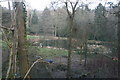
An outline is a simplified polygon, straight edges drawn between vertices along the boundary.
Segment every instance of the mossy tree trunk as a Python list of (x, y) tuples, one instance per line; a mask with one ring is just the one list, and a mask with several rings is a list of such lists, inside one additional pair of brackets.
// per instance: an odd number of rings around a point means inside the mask
[(16, 9), (17, 13), (16, 11), (16, 21), (18, 28), (18, 55), (20, 70), (20, 74), (21, 78), (23, 78), (27, 72), (28, 70), (28, 62), (26, 48), (26, 35), (25, 28), (26, 30), (25, 22), (24, 18), (25, 19), (23, 7), (23, 3), (21, 2), (17, 2)]

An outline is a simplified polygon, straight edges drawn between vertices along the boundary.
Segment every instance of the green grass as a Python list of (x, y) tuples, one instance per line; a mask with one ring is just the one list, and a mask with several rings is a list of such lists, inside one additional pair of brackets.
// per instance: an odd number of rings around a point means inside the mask
[(42, 48), (36, 47), (30, 46), (32, 47), (29, 47), (28, 51), (29, 55), (39, 55), (43, 58), (51, 58), (59, 56), (67, 56), (68, 55), (68, 51), (66, 50), (60, 50), (49, 48)]
[(39, 36), (31, 35), (27, 35), (27, 39), (34, 39), (43, 38), (43, 36)]
[(68, 54), (69, 53), (65, 50), (61, 50), (53, 49), (43, 48), (39, 48), (39, 55), (40, 55), (44, 58), (51, 58), (55, 56), (67, 56)]
[(27, 35), (27, 39), (32, 39), (39, 38), (39, 36), (37, 36)]

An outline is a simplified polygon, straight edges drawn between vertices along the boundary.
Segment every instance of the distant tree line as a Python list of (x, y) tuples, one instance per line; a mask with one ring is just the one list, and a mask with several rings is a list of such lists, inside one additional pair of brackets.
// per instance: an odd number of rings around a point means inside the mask
[[(78, 36), (76, 37), (82, 37), (86, 35), (84, 34), (88, 34), (88, 39), (93, 40), (110, 41), (115, 41), (117, 38), (117, 34), (116, 36), (117, 31), (117, 27), (116, 29), (117, 23), (117, 17), (113, 15), (115, 14), (109, 14), (113, 12), (114, 12), (114, 10), (111, 6), (107, 8), (100, 3), (94, 10), (89, 9), (89, 7), (87, 5), (83, 8), (77, 8), (77, 11), (75, 15), (74, 22), (75, 27), (74, 29), (75, 33), (74, 34)], [(32, 15), (27, 17), (31, 17), (31, 22), (27, 29), (29, 34), (33, 34), (48, 35), (54, 36), (67, 37), (69, 36), (69, 31), (67, 25), (67, 19), (68, 17), (66, 12), (65, 7), (59, 8), (54, 11), (55, 10), (50, 10), (50, 9), (46, 7), (43, 12), (40, 12), (36, 10), (32, 10), (29, 14), (31, 14)]]

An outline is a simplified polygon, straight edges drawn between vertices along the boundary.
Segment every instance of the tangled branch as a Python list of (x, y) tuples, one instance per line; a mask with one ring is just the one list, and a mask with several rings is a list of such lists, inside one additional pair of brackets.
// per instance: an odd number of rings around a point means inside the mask
[(15, 29), (13, 28), (8, 28), (4, 26), (3, 27), (0, 23), (0, 28), (7, 30), (12, 31)]

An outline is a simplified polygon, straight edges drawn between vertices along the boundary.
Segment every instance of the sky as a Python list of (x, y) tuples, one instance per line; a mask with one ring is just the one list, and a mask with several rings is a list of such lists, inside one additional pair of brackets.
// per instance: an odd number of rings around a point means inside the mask
[[(36, 9), (41, 11), (43, 11), (45, 7), (46, 8), (46, 7), (50, 7), (50, 3), (51, 1), (56, 1), (56, 0), (25, 0), (26, 1), (28, 7), (32, 9)], [(90, 8), (94, 9), (101, 2), (104, 6), (106, 0), (87, 0), (87, 1), (90, 1), (93, 2), (92, 4), (90, 5)], [(9, 7), (7, 6), (7, 1), (5, 0), (5, 1), (3, 0), (2, 1), (4, 1), (4, 2), (0, 2), (1, 5), (5, 7)], [(107, 2), (113, 1), (112, 2), (116, 3), (117, 1), (119, 1), (119, 0), (107, 0)], [(75, 0), (72, 0), (72, 1), (75, 1)], [(1, 1), (1, 0), (0, 0)]]
[(51, 0), (26, 0), (26, 3), (27, 1), (29, 5), (34, 9), (40, 10), (44, 10), (45, 7), (49, 7), (50, 5)]
[[(31, 6), (33, 9), (42, 10), (44, 10), (45, 7), (50, 7), (50, 2), (53, 1), (57, 1), (55, 0), (26, 0), (26, 2), (28, 2)], [(91, 5), (90, 6), (93, 10), (99, 3), (100, 2), (104, 4), (106, 0), (86, 0), (88, 1), (92, 1), (94, 3)], [(107, 2), (110, 2), (111, 1), (115, 3), (118, 1), (116, 0), (107, 0)], [(74, 1), (76, 0), (71, 0)]]

